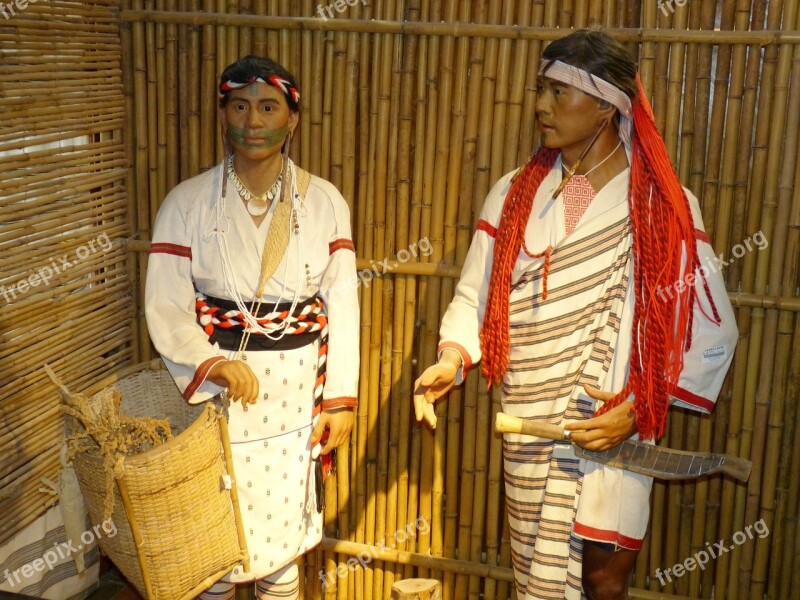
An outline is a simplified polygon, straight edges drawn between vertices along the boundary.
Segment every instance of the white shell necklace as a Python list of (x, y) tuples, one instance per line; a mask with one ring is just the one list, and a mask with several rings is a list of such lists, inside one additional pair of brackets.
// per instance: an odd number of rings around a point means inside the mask
[(232, 153), (228, 158), (227, 170), (236, 190), (242, 199), (245, 200), (248, 212), (253, 216), (261, 216), (267, 211), (272, 201), (277, 197), (280, 192), (283, 175), (283, 168), (281, 168), (279, 176), (268, 190), (259, 196), (255, 195), (249, 191), (240, 179), (234, 168), (233, 161), (234, 157)]

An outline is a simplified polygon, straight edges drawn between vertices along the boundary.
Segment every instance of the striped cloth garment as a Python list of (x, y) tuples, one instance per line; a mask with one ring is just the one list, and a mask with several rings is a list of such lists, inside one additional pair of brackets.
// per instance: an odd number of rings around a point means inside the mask
[[(99, 575), (99, 551), (95, 540), (86, 547), (84, 556), (85, 570), (79, 574), (75, 561), (67, 556), (69, 545), (60, 507), (55, 505), (0, 548), (0, 597), (6, 597), (6, 593), (51, 600), (80, 600), (87, 597), (96, 587)], [(58, 558), (50, 561), (51, 567), (41, 562), (47, 552), (52, 559), (54, 550)], [(69, 540), (75, 546), (81, 544), (80, 540)], [(89, 520), (85, 530), (91, 532)]]
[[(548, 300), (542, 302), (543, 260), (532, 261), (513, 286), (510, 307), (510, 363), (503, 384), (503, 410), (510, 414), (556, 424), (592, 417), (594, 405), (580, 392), (584, 385), (601, 386), (610, 368), (618, 336), (628, 283), (631, 258), (629, 219), (625, 216), (588, 236), (576, 236), (552, 251), (548, 276)], [(507, 435), (504, 439), (506, 494), (518, 595), (522, 598), (550, 599), (581, 598), (581, 565), (582, 539), (574, 534), (573, 526), (580, 497), (585, 462), (575, 456), (570, 445), (537, 438)]]

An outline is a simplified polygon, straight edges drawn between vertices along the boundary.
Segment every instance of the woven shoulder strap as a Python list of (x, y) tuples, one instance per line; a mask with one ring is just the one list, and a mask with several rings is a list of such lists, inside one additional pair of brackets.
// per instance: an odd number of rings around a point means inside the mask
[(312, 175), (308, 172), (304, 170), (299, 167), (295, 166), (297, 186), (299, 195), (302, 200), (305, 200), (310, 184)]
[[(282, 186), (280, 200), (275, 210), (268, 232), (262, 257), (261, 274), (256, 298), (261, 298), (268, 280), (274, 274), (283, 258), (289, 243), (291, 211), (292, 204), (291, 200), (284, 191), (288, 186)], [(301, 200), (305, 200), (311, 181), (311, 174), (295, 165), (297, 190)]]

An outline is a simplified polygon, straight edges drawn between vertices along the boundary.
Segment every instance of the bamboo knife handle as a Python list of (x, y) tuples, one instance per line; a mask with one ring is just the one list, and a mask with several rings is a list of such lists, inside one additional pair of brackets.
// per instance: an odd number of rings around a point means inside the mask
[(495, 426), (495, 430), (502, 433), (516, 433), (534, 436), (554, 440), (569, 440), (569, 432), (566, 432), (562, 427), (541, 422), (511, 416), (499, 411), (496, 416)]

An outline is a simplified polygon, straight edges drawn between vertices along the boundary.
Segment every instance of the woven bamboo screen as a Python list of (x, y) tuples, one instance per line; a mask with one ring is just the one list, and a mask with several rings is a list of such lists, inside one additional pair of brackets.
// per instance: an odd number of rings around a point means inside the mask
[(113, 2), (42, 2), (4, 5), (0, 22), (0, 288), (0, 526), (0, 543), (4, 542), (54, 504), (57, 497), (40, 491), (43, 477), (57, 482), (62, 425), (58, 396), (41, 368), (46, 361), (76, 390), (132, 361), (138, 350), (133, 347), (131, 294), (126, 264), (130, 259), (122, 240), (128, 235), (126, 214), (128, 210), (124, 181), (128, 173), (128, 161), (121, 137), (125, 111), (121, 82), (121, 45)]

